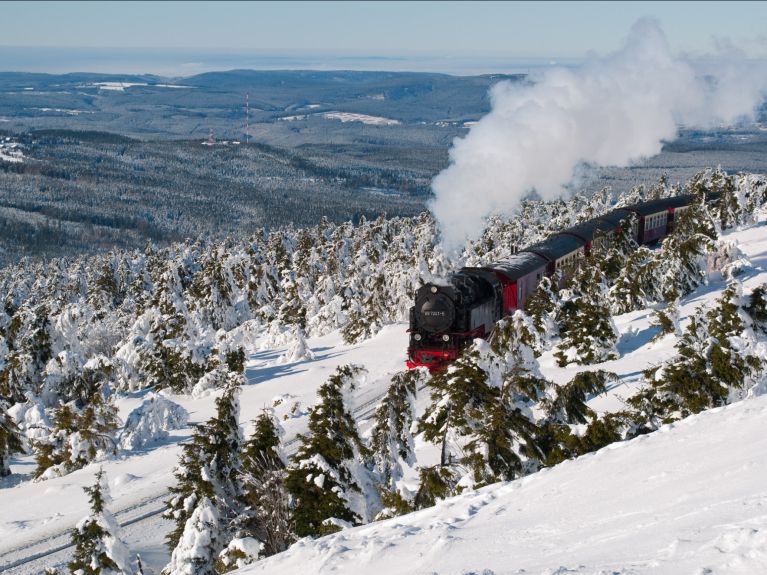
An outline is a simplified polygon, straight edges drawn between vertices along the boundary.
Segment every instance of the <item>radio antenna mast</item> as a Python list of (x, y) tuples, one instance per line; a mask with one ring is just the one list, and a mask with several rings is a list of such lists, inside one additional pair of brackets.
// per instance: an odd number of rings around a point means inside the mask
[(245, 105), (246, 113), (246, 128), (245, 133), (246, 139), (246, 146), (249, 142), (249, 94), (250, 93), (246, 92), (246, 101)]

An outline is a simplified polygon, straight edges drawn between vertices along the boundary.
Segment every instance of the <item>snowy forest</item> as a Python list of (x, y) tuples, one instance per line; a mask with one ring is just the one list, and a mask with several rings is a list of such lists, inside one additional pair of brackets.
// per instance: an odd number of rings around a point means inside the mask
[[(513, 218), (491, 217), (483, 234), (456, 256), (442, 252), (435, 223), (429, 214), (338, 223), (325, 219), (315, 227), (260, 230), (246, 238), (206, 239), (43, 262), (23, 260), (0, 271), (0, 477), (8, 475), (11, 456), (34, 454), (38, 482), (134, 451), (186, 424), (188, 413), (166, 396), (216, 394), (216, 415), (197, 427), (183, 447), (165, 516), (174, 526), (166, 540), (171, 556), (165, 575), (223, 573), (285, 550), (299, 540), (429, 507), (462, 491), (520, 477), (614, 443), (654, 431), (662, 425), (764, 390), (763, 372), (767, 358), (767, 284), (747, 293), (740, 283), (750, 264), (734, 244), (719, 236), (728, 229), (752, 224), (767, 201), (767, 180), (758, 175), (709, 169), (681, 184), (671, 185), (666, 178), (617, 197), (607, 188), (554, 202), (527, 199)], [(403, 371), (394, 375), (375, 412), (371, 429), (360, 431), (347, 399), (367, 373), (363, 365), (341, 365), (318, 389), (316, 404), (308, 409), (308, 426), (294, 450), (286, 448), (281, 420), (266, 407), (248, 435), (239, 416), (239, 393), (248, 383), (244, 371), (247, 352), (286, 346), (285, 362), (313, 358), (306, 339), (341, 330), (346, 343), (362, 342), (393, 322), (406, 321), (415, 289), (464, 265), (476, 266), (499, 260), (562, 229), (623, 205), (681, 194), (695, 198), (661, 246), (640, 246), (626, 233), (600, 245), (563, 287), (545, 278), (524, 309), (498, 322), (489, 340), (476, 340), (446, 372)], [(614, 316), (650, 307), (660, 335), (675, 334), (677, 355), (643, 373), (645, 384), (620, 411), (599, 416), (585, 404), (616, 381), (615, 373), (584, 368), (619, 356)], [(140, 573), (141, 566), (120, 541), (109, 507), (109, 488), (100, 472), (88, 492), (92, 512), (72, 532), (76, 550), (69, 570), (79, 573)], [(728, 282), (713, 308), (700, 307), (682, 331), (679, 322), (679, 300), (706, 283), (713, 271)], [(543, 377), (537, 358), (553, 350), (559, 364), (573, 369), (570, 382), (561, 386)], [(117, 417), (115, 398), (148, 389), (153, 391), (124, 422)], [(716, 203), (705, 201), (710, 192), (722, 192)]]

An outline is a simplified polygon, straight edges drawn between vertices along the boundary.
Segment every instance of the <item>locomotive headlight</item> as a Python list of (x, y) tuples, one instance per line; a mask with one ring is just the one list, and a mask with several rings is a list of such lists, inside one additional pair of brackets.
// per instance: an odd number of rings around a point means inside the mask
[(442, 336), (442, 340), (446, 342), (448, 342), (450, 338), (451, 337), (447, 334), (445, 334)]
[(417, 341), (420, 341), (422, 338), (421, 334), (417, 333), (414, 335), (414, 339)]
[(431, 292), (436, 294), (438, 292), (438, 288), (436, 286), (432, 286), (431, 288)]

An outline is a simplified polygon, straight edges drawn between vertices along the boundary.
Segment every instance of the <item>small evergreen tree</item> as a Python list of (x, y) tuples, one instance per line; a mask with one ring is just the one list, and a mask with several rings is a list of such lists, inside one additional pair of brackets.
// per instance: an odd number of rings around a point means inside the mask
[(359, 437), (354, 419), (345, 404), (344, 394), (354, 388), (354, 381), (362, 372), (361, 368), (354, 366), (341, 366), (318, 391), (319, 403), (310, 410), (307, 435), (299, 436), (301, 443), (287, 474), (286, 485), (293, 500), (293, 517), (297, 537), (324, 535), (339, 530), (332, 520), (339, 520), (356, 524), (366, 518), (361, 515), (366, 511), (360, 504), (353, 505), (352, 499), (359, 499), (362, 495), (364, 478), (356, 472), (364, 470), (369, 458), (369, 452)]
[(79, 413), (73, 402), (62, 405), (54, 411), (54, 426), (45, 440), (33, 442), (37, 467), (35, 471), (35, 478), (45, 478), (68, 473), (107, 456), (116, 454), (117, 446), (115, 435), (118, 426), (117, 411), (111, 399), (106, 399), (102, 390), (93, 395), (91, 402)]
[(8, 413), (5, 403), (0, 400), (0, 478), (10, 475), (10, 458), (15, 454), (20, 454), (24, 452), (24, 446), (22, 437), (15, 422)]
[(613, 284), (609, 289), (609, 301), (612, 312), (616, 314), (622, 314), (641, 309), (661, 296), (657, 286), (659, 263), (654, 256), (654, 252), (645, 246), (641, 246), (627, 256), (618, 274), (614, 279)]
[(96, 474), (96, 482), (93, 486), (83, 488), (89, 497), (91, 514), (80, 521), (72, 532), (72, 542), (74, 546), (73, 559), (68, 565), (70, 572), (74, 575), (131, 575), (136, 572), (131, 568), (128, 549), (120, 539), (118, 533), (118, 526), (112, 515), (106, 510), (106, 505), (109, 501), (109, 491), (103, 469)]
[(655, 254), (658, 261), (658, 275), (656, 279), (664, 299), (668, 302), (679, 296), (683, 296), (691, 292), (707, 280), (705, 256), (713, 247), (717, 236), (705, 199), (705, 194), (699, 190), (695, 195), (688, 207), (680, 214), (675, 219), (673, 232), (663, 240), (662, 248)]
[(168, 508), (163, 517), (174, 521), (175, 527), (165, 539), (172, 552), (171, 561), (162, 572), (167, 575), (179, 575), (190, 572), (202, 575), (213, 575), (216, 571), (216, 562), (221, 551), (229, 543), (241, 510), (242, 492), (240, 480), (240, 461), (241, 439), (238, 422), (239, 410), (238, 395), (242, 378), (241, 374), (230, 374), (228, 385), (216, 400), (216, 416), (196, 429), (191, 442), (184, 446), (179, 465), (174, 474), (178, 483), (170, 489), (174, 497), (167, 502)]
[(235, 538), (219, 557), (218, 570), (222, 572), (249, 564), (261, 557), (267, 557), (286, 550), (295, 539), (288, 494), (285, 484), (285, 465), (279, 450), (281, 429), (271, 413), (265, 410), (257, 419), (254, 433), (244, 445), (241, 474), (243, 486), (241, 512), (236, 524)]
[(629, 217), (623, 220), (614, 232), (596, 232), (592, 244), (592, 263), (599, 266), (608, 282), (612, 283), (619, 277), (625, 266), (626, 259), (639, 248), (632, 232), (638, 224), (637, 215), (632, 212)]
[(681, 335), (679, 311), (679, 299), (674, 297), (674, 300), (663, 309), (654, 310), (653, 314), (654, 318), (650, 326), (659, 328), (659, 332), (653, 337), (653, 341), (660, 339), (667, 335)]
[(557, 325), (554, 319), (561, 301), (558, 291), (557, 283), (545, 275), (539, 282), (536, 290), (526, 299), (524, 310), (530, 317), (540, 337), (540, 347), (536, 347), (536, 353), (540, 353), (558, 334)]
[(762, 333), (767, 333), (767, 284), (763, 284), (754, 288), (749, 298), (748, 304), (744, 306), (744, 310), (752, 320), (754, 328)]
[(371, 448), (376, 469), (380, 476), (381, 482), (386, 489), (395, 490), (397, 481), (401, 478), (403, 464), (411, 466), (414, 462), (414, 443), (410, 430), (415, 418), (415, 400), (418, 387), (424, 383), (428, 376), (421, 370), (409, 370), (395, 374), (392, 378), (387, 392), (376, 410), (374, 417), (374, 424), (371, 435)]
[(619, 335), (612, 318), (607, 298), (607, 288), (605, 279), (598, 267), (591, 264), (579, 267), (572, 279), (571, 288), (566, 291), (557, 318), (562, 339), (555, 354), (561, 367), (573, 362), (586, 365), (598, 363), (617, 358), (618, 354), (615, 346)]
[(642, 428), (654, 429), (661, 425), (703, 410), (726, 404), (732, 393), (742, 389), (762, 371), (764, 361), (756, 351), (744, 331), (745, 325), (740, 314), (740, 285), (734, 281), (724, 290), (715, 307), (708, 311), (702, 308), (696, 311), (676, 346), (677, 356), (657, 368), (646, 370), (650, 385), (628, 400), (634, 410), (634, 418)]

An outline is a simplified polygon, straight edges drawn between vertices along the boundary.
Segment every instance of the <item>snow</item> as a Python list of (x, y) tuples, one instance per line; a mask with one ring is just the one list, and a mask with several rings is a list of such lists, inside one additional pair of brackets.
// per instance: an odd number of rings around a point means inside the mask
[[(763, 430), (767, 414), (767, 398), (757, 397), (690, 418), (629, 442), (621, 443), (514, 482), (471, 491), (422, 512), (345, 531), (316, 541), (303, 540), (281, 555), (248, 567), (243, 573), (277, 572), (286, 574), (311, 572), (366, 573), (540, 573), (767, 573), (767, 441)], [(12, 476), (0, 481), (0, 569), (24, 545), (71, 529), (89, 510), (82, 487), (90, 485), (100, 465), (111, 482), (113, 513), (137, 505), (160, 507), (174, 481), (172, 471), (192, 427), (214, 415), (216, 390), (195, 395), (165, 395), (189, 413), (188, 423), (165, 430), (144, 446), (63, 476), (40, 482), (30, 481), (34, 463), (30, 456), (11, 460)], [(363, 435), (370, 430), (372, 414), (393, 373), (404, 368), (407, 325), (395, 323), (361, 344), (345, 345), (339, 333), (306, 339), (303, 358), (288, 349), (299, 341), (289, 335), (264, 350), (258, 337), (243, 327), (236, 334), (249, 353), (241, 399), (241, 423), (247, 436), (262, 408), (271, 406), (284, 427), (287, 453), (295, 449), (295, 435), (306, 431), (307, 408), (316, 403), (316, 390), (340, 364), (365, 365), (369, 374), (350, 397)], [(650, 309), (617, 316), (619, 359), (592, 366), (559, 368), (551, 350), (540, 358), (542, 374), (560, 384), (570, 380), (577, 370), (603, 369), (615, 372), (620, 380), (604, 395), (591, 399), (588, 406), (600, 413), (619, 410), (641, 384), (643, 370), (675, 355), (673, 335), (655, 341)], [(763, 223), (724, 235), (723, 240), (737, 243), (737, 251), (727, 248), (730, 257), (749, 262), (740, 277), (746, 293), (767, 280), (767, 230)], [(169, 561), (161, 543), (169, 524), (155, 519), (129, 544), (160, 567)], [(696, 308), (717, 299), (726, 280), (713, 273), (710, 283), (679, 302), (682, 329)], [(17, 405), (12, 413), (28, 436), (34, 436), (43, 414)], [(122, 420), (150, 398), (146, 391), (121, 396), (116, 401)], [(418, 465), (426, 466), (439, 460), (439, 448), (415, 438)], [(416, 488), (416, 469), (405, 468), (403, 487)], [(415, 401), (421, 412), (429, 397), (422, 390)]]
[(120, 447), (125, 450), (135, 450), (164, 439), (168, 437), (169, 431), (184, 428), (188, 421), (188, 414), (183, 407), (159, 395), (150, 394), (142, 403), (142, 404), (131, 412), (127, 419), (119, 440)]
[(0, 141), (0, 161), (3, 161), (15, 163), (23, 162), (24, 156), (17, 143), (12, 141), (8, 136), (4, 140)]
[(376, 125), (399, 125), (400, 121), (388, 118), (355, 113), (337, 112), (328, 112), (323, 114), (323, 118), (330, 119), (339, 120), (342, 122), (361, 122), (365, 124)]
[(100, 90), (123, 91), (127, 88), (135, 86), (147, 86), (147, 83), (123, 82), (113, 82), (97, 82), (92, 84), (93, 86), (97, 86)]
[[(328, 120), (338, 120), (344, 123), (349, 122), (359, 122), (370, 125), (386, 126), (402, 124), (399, 120), (388, 118), (363, 114), (344, 112), (332, 111), (319, 114), (309, 114), (285, 116), (278, 119), (281, 121), (292, 121), (305, 120), (309, 117), (319, 115)], [(312, 108), (311, 105), (306, 107)]]
[(762, 429), (767, 416), (767, 396), (704, 413), (634, 440), (613, 445), (602, 450), (514, 482), (497, 484), (444, 501), (431, 509), (353, 529), (313, 541), (305, 539), (286, 552), (243, 569), (241, 574), (276, 573), (287, 575), (306, 573), (309, 564), (313, 573), (384, 573), (388, 575), (411, 573), (566, 573), (593, 574), (764, 573), (767, 569), (767, 483), (767, 438)]

